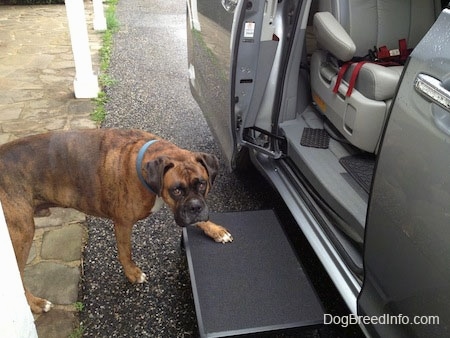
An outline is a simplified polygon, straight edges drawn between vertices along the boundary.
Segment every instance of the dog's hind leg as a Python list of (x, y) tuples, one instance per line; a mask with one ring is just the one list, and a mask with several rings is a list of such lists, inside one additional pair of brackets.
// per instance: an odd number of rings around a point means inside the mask
[(146, 276), (139, 267), (138, 268), (132, 259), (131, 248), (131, 235), (132, 231), (133, 223), (115, 221), (114, 226), (116, 239), (118, 252), (118, 257), (121, 264), (124, 270), (126, 276), (130, 282), (135, 283), (142, 283), (146, 281)]
[(41, 313), (50, 311), (50, 310), (53, 306), (53, 304), (49, 301), (45, 299), (34, 296), (26, 287), (24, 287), (25, 291), (25, 295), (32, 312), (36, 314), (40, 314)]
[[(33, 208), (26, 202), (21, 202), (15, 199), (13, 204), (7, 200), (2, 202), (6, 221), (15, 253), (18, 266), (23, 282), (23, 276), (25, 267), (33, 240), (35, 230), (35, 226), (33, 216)], [(26, 298), (30, 307), (33, 312), (38, 314), (43, 312), (47, 312), (51, 309), (52, 305), (49, 301), (35, 296), (24, 286)]]

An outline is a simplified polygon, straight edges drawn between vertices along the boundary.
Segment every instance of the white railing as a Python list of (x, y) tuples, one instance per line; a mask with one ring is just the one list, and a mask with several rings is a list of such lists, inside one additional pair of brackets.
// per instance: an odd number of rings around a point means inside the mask
[[(75, 98), (94, 98), (98, 96), (99, 90), (98, 77), (93, 71), (86, 19), (84, 4), (83, 0), (71, 0), (65, 2), (67, 16), (71, 42), (75, 64), (75, 69), (76, 73), (73, 85), (74, 85)], [(99, 8), (96, 3), (96, 8)]]
[(0, 298), (2, 301), (2, 306), (3, 310), (0, 316), (0, 332), (3, 337), (20, 338), (37, 338), (37, 331), (34, 323), (34, 319), (26, 299), (21, 279), (8, 229), (6, 223), (1, 202), (0, 205), (0, 245), (1, 251), (0, 258), (2, 273), (0, 285)]

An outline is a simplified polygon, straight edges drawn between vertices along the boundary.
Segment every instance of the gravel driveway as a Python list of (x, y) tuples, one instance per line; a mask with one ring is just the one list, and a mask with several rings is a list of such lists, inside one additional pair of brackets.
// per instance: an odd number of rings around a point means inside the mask
[[(180, 247), (181, 228), (176, 225), (171, 214), (165, 207), (153, 216), (136, 224), (133, 234), (133, 255), (136, 262), (148, 276), (148, 281), (141, 285), (132, 285), (126, 279), (118, 260), (111, 221), (95, 218), (88, 219), (89, 238), (84, 255), (84, 275), (81, 287), (82, 302), (85, 308), (80, 317), (87, 337), (186, 337), (197, 336), (196, 320), (185, 254)], [(120, 31), (115, 35), (110, 74), (118, 82), (106, 90), (110, 100), (107, 106), (108, 115), (102, 127), (137, 128), (149, 131), (167, 139), (184, 148), (212, 153), (223, 159), (200, 110), (191, 96), (188, 84), (186, 43), (185, 2), (177, 0), (120, 0), (117, 9), (117, 16), (120, 23)], [(268, 193), (256, 190), (262, 179), (256, 175), (244, 178), (229, 174), (222, 162), (222, 170), (208, 199), (212, 211), (250, 210), (270, 207)]]

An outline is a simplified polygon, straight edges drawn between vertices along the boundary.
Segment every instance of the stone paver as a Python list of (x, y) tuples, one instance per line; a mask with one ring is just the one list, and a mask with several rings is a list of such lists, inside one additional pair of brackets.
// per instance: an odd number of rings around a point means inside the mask
[[(37, 6), (1, 6), (0, 18), (0, 130), (2, 143), (23, 136), (52, 130), (65, 129), (72, 129), (75, 124), (79, 128), (96, 128), (95, 123), (89, 118), (93, 108), (93, 102), (89, 99), (75, 99), (73, 92), (73, 83), (75, 71), (66, 14), (64, 5)], [(92, 31), (92, 2), (85, 2), (90, 40), (90, 46), (94, 56), (93, 60), (94, 70), (99, 66), (98, 51), (101, 46), (101, 34)]]
[(75, 335), (76, 332), (80, 332), (78, 319), (75, 313), (63, 310), (58, 309), (54, 309), (44, 316), (40, 316), (36, 321), (37, 331), (39, 337), (69, 337), (71, 334), (75, 337), (82, 337)]
[(47, 299), (51, 299), (53, 303), (57, 304), (68, 305), (74, 304), (77, 300), (80, 271), (79, 267), (72, 267), (56, 262), (48, 262), (44, 261), (25, 268), (25, 283), (33, 294), (40, 296)]
[(59, 229), (48, 231), (43, 235), (41, 251), (41, 257), (45, 260), (61, 260), (68, 263), (74, 261), (81, 261), (81, 251), (80, 249), (83, 242), (84, 232), (84, 227), (79, 224), (70, 224)]
[[(75, 71), (66, 14), (65, 5), (5, 6), (0, 5), (0, 144), (28, 135), (55, 130), (63, 130), (98, 127), (89, 117), (95, 107), (91, 99), (75, 99), (73, 91), (73, 83)], [(32, 292), (51, 301), (55, 306), (49, 313), (34, 317), (39, 337), (50, 338), (68, 337), (72, 334), (80, 332), (78, 314), (74, 305), (78, 298), (78, 292), (82, 269), (82, 253), (87, 236), (85, 225), (85, 215), (70, 209), (53, 208), (50, 216), (35, 218), (36, 232), (24, 276), (25, 283)], [(94, 32), (92, 27), (93, 13), (92, 2), (84, 1), (94, 72), (98, 70), (102, 33)]]
[[(54, 304), (55, 308), (48, 313), (34, 317), (39, 337), (67, 337), (79, 327), (78, 316), (74, 305), (78, 300), (78, 293), (82, 267), (82, 253), (87, 237), (87, 230), (85, 226), (85, 215), (73, 209), (51, 208), (49, 217), (35, 217), (36, 231), (32, 247), (24, 274), (24, 282), (33, 293), (49, 300)], [(70, 331), (66, 336), (66, 333), (70, 327)], [(50, 313), (51, 320), (47, 319)]]

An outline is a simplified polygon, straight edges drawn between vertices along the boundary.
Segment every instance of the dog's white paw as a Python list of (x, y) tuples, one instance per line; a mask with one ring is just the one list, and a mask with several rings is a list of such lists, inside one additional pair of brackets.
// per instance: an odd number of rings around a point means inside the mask
[(141, 273), (140, 277), (138, 278), (137, 283), (144, 283), (147, 279), (147, 277), (145, 273)]
[(222, 236), (215, 240), (218, 242), (221, 243), (228, 243), (233, 241), (233, 237), (232, 236), (229, 232), (225, 232)]
[(54, 305), (50, 302), (46, 300), (43, 308), (43, 312), (45, 312), (45, 313), (50, 311), (53, 306)]

